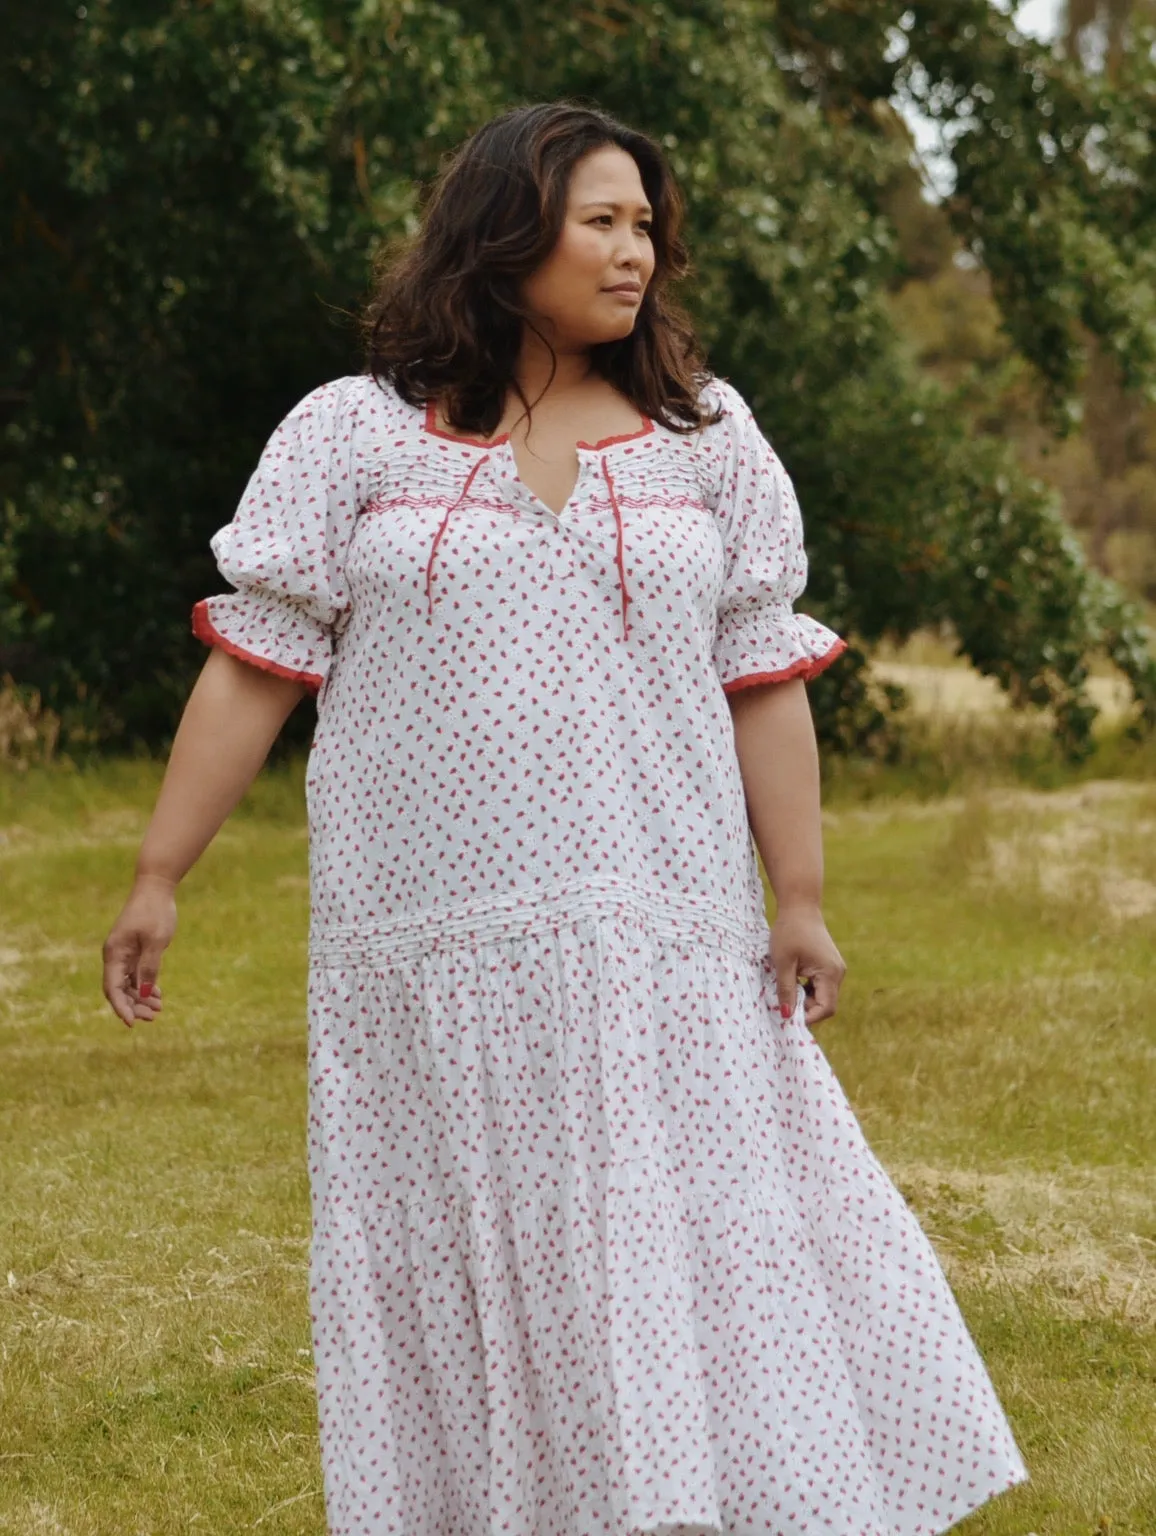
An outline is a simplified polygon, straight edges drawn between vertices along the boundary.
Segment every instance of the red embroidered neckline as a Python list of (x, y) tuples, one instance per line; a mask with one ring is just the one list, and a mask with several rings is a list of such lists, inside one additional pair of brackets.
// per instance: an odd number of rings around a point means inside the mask
[[(436, 425), (436, 408), (434, 400), (429, 400), (426, 407), (424, 423), (426, 431), (431, 435), (466, 446), (484, 449), (490, 449), (509, 441), (509, 432), (488, 441), (469, 438), (445, 431)], [(651, 435), (655, 429), (653, 419), (643, 415), (641, 426), (635, 431), (610, 437), (593, 444), (582, 439), (575, 444), (577, 448), (596, 451)]]
[(509, 441), (509, 432), (487, 441), (464, 437), (441, 429), (436, 424), (436, 403), (431, 399), (427, 403), (425, 414), (425, 429), (429, 434), (449, 441), (467, 446), (488, 449)]
[(575, 446), (596, 451), (618, 444), (631, 441), (650, 435), (655, 429), (655, 425), (652, 419), (647, 416), (643, 416), (640, 428), (632, 432), (610, 437), (595, 443), (591, 443), (580, 440)]

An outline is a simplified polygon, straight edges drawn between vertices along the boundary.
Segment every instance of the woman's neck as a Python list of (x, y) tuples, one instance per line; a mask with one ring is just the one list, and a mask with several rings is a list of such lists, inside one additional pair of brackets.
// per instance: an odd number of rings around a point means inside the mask
[(543, 344), (531, 335), (523, 345), (522, 351), (515, 368), (515, 375), (526, 397), (533, 403), (548, 389), (550, 395), (560, 395), (581, 387), (595, 373), (588, 349), (569, 351), (556, 348), (556, 366), (551, 380), (553, 361)]

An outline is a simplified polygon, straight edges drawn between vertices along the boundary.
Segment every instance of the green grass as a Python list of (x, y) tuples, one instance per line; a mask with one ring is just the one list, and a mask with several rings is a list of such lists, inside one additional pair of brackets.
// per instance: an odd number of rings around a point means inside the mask
[[(99, 996), (99, 947), (123, 896), (161, 770), (144, 761), (79, 772), (60, 767), (0, 778), (0, 869), (7, 909), (0, 956), (0, 1532), (154, 1536), (172, 1532), (324, 1532), (307, 1311), (308, 1192), (305, 1168), (305, 953), (307, 893), (300, 765), (265, 775), (182, 889), (178, 937), (164, 964), (166, 1011), (159, 1023), (126, 1031)], [(968, 1536), (1154, 1536), (1156, 1524), (1156, 972), (1156, 790), (1141, 779), (1078, 783), (1053, 793), (993, 787), (934, 801), (899, 773), (831, 787), (827, 816), (828, 920), (850, 968), (838, 1015), (818, 1032), (874, 1146), (932, 1237), (1007, 1408), (1034, 1479), (957, 1528)]]
[(1002, 785), (1041, 789), (1054, 789), (1107, 779), (1156, 780), (1156, 735), (1137, 741), (1129, 735), (1130, 716), (1096, 721), (1087, 758), (1075, 764), (1060, 749), (1050, 721), (1042, 712), (994, 711), (986, 715), (912, 706), (901, 712), (901, 726), (885, 757), (828, 757), (823, 765), (827, 798), (843, 802), (891, 801), (897, 797), (929, 799)]

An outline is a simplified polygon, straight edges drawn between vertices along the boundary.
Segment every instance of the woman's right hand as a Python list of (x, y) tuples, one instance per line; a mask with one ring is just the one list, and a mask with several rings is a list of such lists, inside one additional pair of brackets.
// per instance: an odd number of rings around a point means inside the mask
[(104, 945), (103, 991), (112, 1009), (129, 1028), (137, 1020), (154, 1019), (161, 1010), (160, 990), (156, 983), (162, 955), (176, 930), (175, 888), (211, 841), (259, 771), (287, 716), (308, 690), (305, 685), (261, 669), (214, 646), (188, 700), (177, 731), (156, 806), (137, 858), (135, 884)]
[(177, 919), (174, 881), (155, 875), (138, 875), (132, 890), (103, 947), (103, 992), (114, 1011), (130, 1029), (136, 1020), (154, 1020), (162, 1010), (161, 992), (157, 981), (162, 955), (174, 936)]

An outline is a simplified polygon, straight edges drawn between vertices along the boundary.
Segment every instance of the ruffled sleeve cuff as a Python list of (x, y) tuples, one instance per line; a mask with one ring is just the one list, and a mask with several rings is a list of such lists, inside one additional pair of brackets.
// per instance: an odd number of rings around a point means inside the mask
[(325, 628), (302, 611), (299, 605), (268, 592), (238, 592), (210, 597), (195, 604), (192, 617), (192, 632), (207, 645), (219, 647), (235, 657), (282, 678), (304, 684), (315, 692), (320, 690), (328, 672), (331, 655), (331, 640)]
[(807, 681), (816, 676), (847, 650), (847, 643), (833, 631), (807, 615), (794, 613), (790, 605), (767, 605), (753, 613), (721, 623), (714, 650), (714, 661), (725, 693), (729, 694), (755, 684), (786, 681), (799, 676)]

